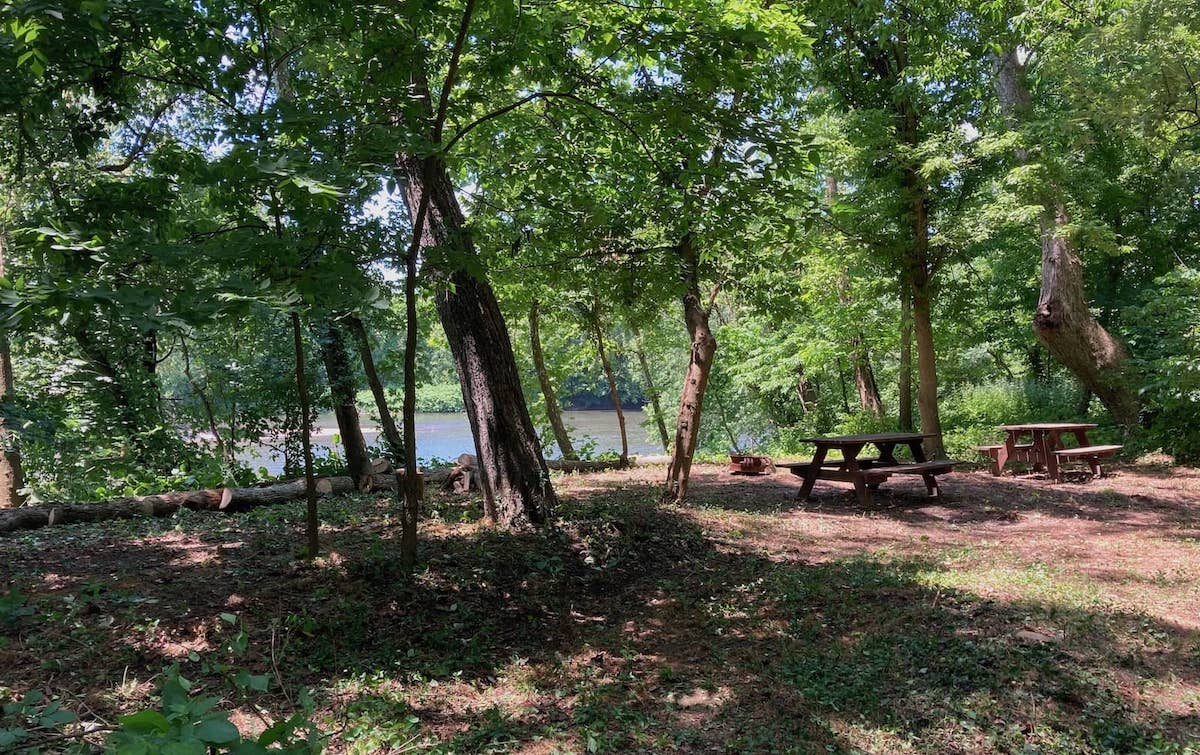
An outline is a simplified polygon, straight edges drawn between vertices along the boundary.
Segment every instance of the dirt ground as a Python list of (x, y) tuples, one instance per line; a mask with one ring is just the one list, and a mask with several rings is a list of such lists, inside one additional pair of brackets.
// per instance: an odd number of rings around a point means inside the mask
[[(96, 727), (112, 726), (120, 714), (152, 706), (157, 682), (168, 663), (221, 699), (243, 731), (254, 732), (294, 710), (300, 688), (310, 689), (333, 752), (1181, 752), (1193, 752), (1200, 735), (1200, 470), (1161, 466), (1121, 466), (1107, 479), (1052, 484), (1039, 476), (944, 475), (942, 498), (927, 499), (921, 481), (889, 480), (865, 509), (842, 483), (817, 483), (814, 501), (797, 502), (798, 477), (734, 477), (717, 465), (699, 465), (686, 508), (657, 504), (661, 466), (557, 479), (561, 503), (555, 530), (538, 534), (504, 534), (477, 521), (478, 500), (440, 497), (422, 527), (421, 570), (408, 578), (395, 565), (398, 525), (391, 499), (357, 495), (322, 503), (326, 552), (317, 562), (300, 561), (299, 503), (230, 516), (185, 512), (171, 519), (57, 527), (0, 539), (0, 696), (40, 690)], [(270, 678), (268, 691), (248, 697), (222, 681), (237, 667)]]

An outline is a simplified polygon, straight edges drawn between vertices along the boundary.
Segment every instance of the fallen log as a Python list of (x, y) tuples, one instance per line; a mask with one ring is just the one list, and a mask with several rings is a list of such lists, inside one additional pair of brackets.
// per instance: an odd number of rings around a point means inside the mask
[[(0, 510), (0, 534), (55, 525), (94, 522), (142, 517), (168, 517), (182, 508), (200, 511), (236, 512), (302, 498), (305, 492), (305, 480), (299, 479), (253, 487), (170, 492), (95, 503), (55, 503)], [(463, 481), (464, 473), (471, 470), (474, 457), (464, 454), (458, 466), (429, 469), (420, 473), (422, 498), (425, 484), (453, 487), (454, 483)], [(570, 472), (592, 472), (619, 468), (620, 460), (582, 461), (556, 461), (547, 462), (552, 469)], [(362, 489), (352, 478), (345, 476), (319, 478), (316, 482), (318, 496), (335, 495)], [(389, 471), (372, 475), (368, 487), (372, 490), (396, 490), (397, 476)]]
[[(55, 525), (93, 522), (142, 517), (161, 517), (170, 516), (182, 508), (200, 511), (241, 511), (260, 506), (275, 504), (304, 497), (305, 482), (301, 479), (257, 487), (241, 488), (221, 488), (204, 490), (171, 492), (95, 503), (55, 503), (0, 510), (0, 534)], [(349, 492), (357, 489), (351, 477), (327, 477), (316, 480), (317, 494), (321, 496)]]
[[(225, 511), (242, 511), (260, 506), (276, 504), (304, 497), (305, 493), (305, 479), (299, 479), (260, 487), (236, 488), (225, 488), (221, 490), (219, 509)], [(316, 480), (316, 489), (318, 496), (346, 493), (359, 489), (350, 477), (340, 476), (320, 478)]]

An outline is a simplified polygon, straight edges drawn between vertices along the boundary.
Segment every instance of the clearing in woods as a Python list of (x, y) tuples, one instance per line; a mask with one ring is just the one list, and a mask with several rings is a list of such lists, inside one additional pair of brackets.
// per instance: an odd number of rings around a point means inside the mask
[[(732, 477), (717, 465), (697, 467), (691, 507), (654, 506), (661, 467), (561, 478), (560, 528), (541, 535), (509, 535), (476, 522), (477, 501), (437, 497), (421, 530), (421, 572), (410, 582), (398, 573), (396, 503), (387, 497), (353, 496), (322, 502), (327, 555), (311, 563), (293, 557), (303, 502), (229, 516), (184, 512), (173, 518), (51, 528), (0, 539), (10, 605), (0, 644), (0, 686), (15, 694), (38, 688), (90, 722), (111, 723), (119, 713), (150, 707), (157, 676), (173, 662), (200, 687), (221, 694), (212, 670), (225, 660), (270, 678), (270, 690), (249, 701), (224, 697), (242, 731), (262, 730), (262, 719), (287, 715), (301, 686), (311, 690), (333, 752), (422, 751), (455, 752), (1186, 752), (1200, 736), (1200, 471), (1150, 466), (1118, 468), (1115, 476), (1083, 486), (966, 472), (945, 476), (943, 500), (926, 500), (920, 480), (895, 480), (864, 510), (845, 487), (818, 483), (814, 502), (796, 502), (797, 477)], [(231, 660), (229, 638), (243, 630), (247, 647)]]

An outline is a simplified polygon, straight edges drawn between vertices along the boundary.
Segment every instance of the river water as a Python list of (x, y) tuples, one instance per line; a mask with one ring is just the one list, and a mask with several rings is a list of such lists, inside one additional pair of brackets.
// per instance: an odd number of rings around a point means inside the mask
[[(476, 453), (466, 413), (417, 413), (416, 420), (417, 454), (423, 465), (455, 459), (462, 453)], [(620, 451), (620, 438), (616, 413), (612, 411), (578, 411), (563, 413), (577, 451), (581, 451), (594, 444), (589, 450), (595, 454)], [(664, 453), (653, 427), (642, 427), (648, 417), (641, 411), (625, 411), (630, 455), (653, 455)], [(271, 457), (267, 446), (260, 444), (240, 453), (239, 458), (253, 468), (265, 467), (270, 475), (281, 474), (283, 460)], [(319, 416), (313, 436), (314, 453), (324, 454), (332, 444), (337, 431), (336, 419), (331, 412)], [(369, 445), (382, 445), (379, 428), (363, 412), (363, 434)], [(558, 447), (552, 442), (546, 452), (547, 458), (558, 458)]]

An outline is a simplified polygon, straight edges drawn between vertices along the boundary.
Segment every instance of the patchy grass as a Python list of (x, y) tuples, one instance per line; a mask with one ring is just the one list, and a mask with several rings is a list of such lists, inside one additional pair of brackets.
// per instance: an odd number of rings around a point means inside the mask
[[(246, 733), (293, 712), (301, 687), (311, 690), (334, 752), (378, 752), (1187, 753), (1200, 737), (1200, 478), (1194, 470), (1128, 469), (1097, 485), (1051, 485), (1035, 479), (956, 474), (944, 479), (945, 498), (926, 501), (918, 483), (887, 486), (874, 508), (861, 509), (841, 486), (820, 484), (816, 501), (799, 505), (792, 477), (732, 478), (713, 465), (697, 468), (691, 508), (656, 505), (657, 468), (560, 479), (559, 527), (538, 535), (502, 534), (477, 522), (478, 501), (438, 498), (422, 527), (421, 571), (407, 579), (397, 568), (398, 528), (394, 500), (357, 495), (323, 502), (325, 556), (311, 563), (296, 559), (302, 503), (225, 517), (185, 512), (170, 520), (139, 520), (41, 530), (0, 540), (0, 698), (38, 690), (95, 726), (149, 705), (161, 669), (172, 663), (225, 706)], [(270, 680), (268, 692), (247, 697), (222, 685), (222, 673), (236, 667)]]

